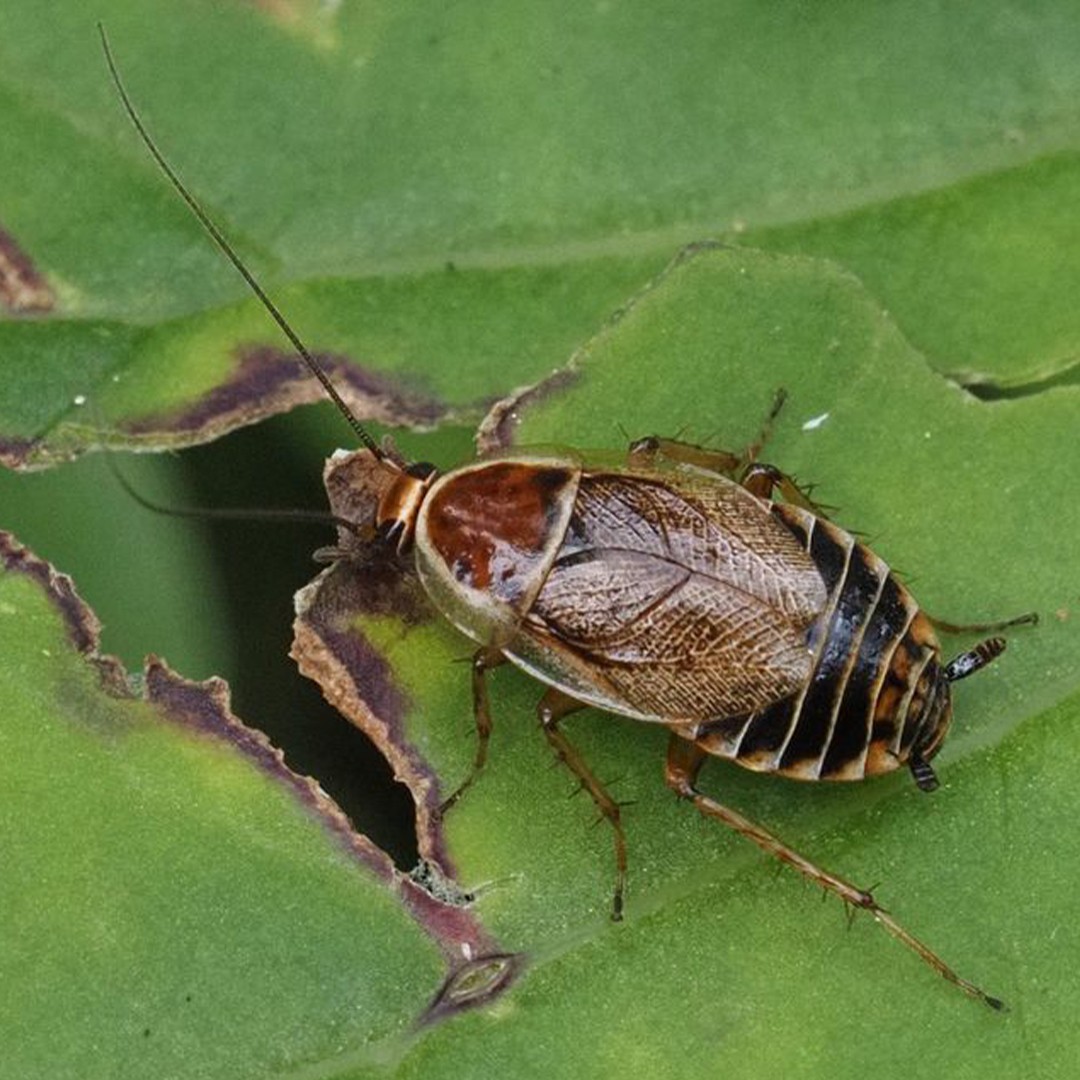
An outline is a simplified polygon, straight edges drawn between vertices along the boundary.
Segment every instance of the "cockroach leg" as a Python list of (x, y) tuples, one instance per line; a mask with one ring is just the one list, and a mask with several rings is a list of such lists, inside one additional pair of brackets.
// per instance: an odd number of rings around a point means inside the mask
[(759, 463), (751, 463), (740, 477), (740, 484), (752, 494), (770, 502), (778, 490), (784, 500), (809, 511), (819, 517), (828, 518), (828, 508), (813, 501), (805, 490), (789, 475), (770, 465)]
[(629, 467), (653, 468), (659, 458), (736, 479), (741, 478), (755, 462), (771, 435), (774, 422), (786, 400), (786, 391), (779, 389), (756, 438), (740, 453), (704, 447), (674, 438), (665, 438), (654, 435), (635, 440), (630, 445), (628, 455)]
[(743, 455), (723, 450), (706, 448), (680, 440), (651, 435), (631, 442), (628, 452), (628, 465), (633, 468), (653, 469), (659, 460), (664, 460), (733, 478), (743, 469), (746, 463)]
[(708, 755), (695, 744), (673, 733), (670, 738), (665, 773), (665, 781), (678, 795), (692, 802), (703, 815), (716, 819), (750, 840), (764, 851), (790, 866), (852, 906), (866, 910), (892, 935), (912, 950), (940, 975), (967, 994), (998, 1010), (1005, 1008), (1003, 1002), (989, 995), (976, 985), (960, 976), (927, 946), (911, 934), (877, 903), (871, 892), (861, 889), (815, 865), (769, 832), (738, 813), (703, 794), (696, 788), (696, 780), (702, 764)]
[(743, 466), (748, 467), (755, 462), (771, 437), (775, 421), (782, 409), (787, 399), (787, 391), (780, 387), (776, 392), (770, 409), (763, 422), (756, 439), (746, 447), (741, 456)]
[(486, 763), (488, 745), (492, 728), (492, 722), (486, 676), (487, 672), (505, 662), (505, 656), (498, 649), (487, 647), (477, 650), (472, 661), (472, 675), (471, 679), (474, 717), (477, 737), (477, 743), (473, 762), (467, 777), (440, 805), (439, 812), (444, 815), (474, 783)]
[(554, 688), (549, 688), (539, 703), (538, 712), (544, 734), (559, 760), (577, 777), (581, 785), (589, 794), (601, 815), (613, 827), (616, 863), (616, 881), (612, 905), (612, 920), (622, 920), (627, 863), (627, 849), (621, 822), (620, 806), (593, 772), (581, 754), (560, 729), (558, 725), (565, 716), (583, 707), (581, 703)]
[(788, 502), (807, 510), (819, 517), (828, 517), (830, 508), (814, 502), (794, 478), (771, 465), (759, 463), (757, 459), (771, 435), (774, 422), (786, 399), (786, 392), (780, 389), (756, 439), (740, 453), (704, 447), (684, 441), (652, 435), (631, 442), (628, 453), (628, 466), (651, 470), (660, 459), (724, 476), (737, 482), (752, 494), (767, 501), (772, 501), (777, 491)]

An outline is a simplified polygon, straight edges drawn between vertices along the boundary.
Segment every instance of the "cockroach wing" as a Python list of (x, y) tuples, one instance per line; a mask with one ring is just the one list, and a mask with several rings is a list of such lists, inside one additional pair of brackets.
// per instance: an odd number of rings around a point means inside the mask
[(748, 713), (793, 693), (808, 681), (812, 666), (807, 630), (826, 605), (826, 587), (806, 551), (757, 499), (733, 483), (715, 478), (699, 479), (683, 474), (587, 473), (583, 474), (565, 539), (517, 637), (503, 649), (510, 658), (580, 700), (639, 719), (688, 723)]

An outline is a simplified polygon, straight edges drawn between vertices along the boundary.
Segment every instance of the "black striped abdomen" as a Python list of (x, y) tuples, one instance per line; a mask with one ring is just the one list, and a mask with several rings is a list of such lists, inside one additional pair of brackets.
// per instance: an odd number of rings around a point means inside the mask
[(699, 726), (695, 740), (708, 752), (730, 758), (749, 768), (804, 779), (852, 780), (893, 770), (906, 763), (914, 746), (927, 759), (936, 749), (949, 718), (948, 688), (941, 673), (938, 644), (932, 627), (907, 589), (897, 581), (887, 564), (843, 529), (802, 509), (786, 504), (773, 504), (772, 511), (806, 547), (825, 582), (829, 598), (825, 611), (810, 629), (809, 644), (815, 655), (811, 675), (802, 692), (748, 716), (720, 720)]

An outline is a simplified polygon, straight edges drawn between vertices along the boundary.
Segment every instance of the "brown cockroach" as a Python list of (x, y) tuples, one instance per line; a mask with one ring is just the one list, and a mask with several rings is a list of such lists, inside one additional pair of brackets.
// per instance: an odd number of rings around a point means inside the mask
[[(698, 790), (697, 775), (708, 756), (727, 758), (749, 769), (806, 780), (857, 780), (907, 767), (923, 791), (938, 786), (930, 761), (941, 746), (952, 717), (951, 684), (982, 668), (1002, 652), (1006, 643), (995, 636), (944, 664), (933, 623), (882, 559), (823, 514), (789, 476), (756, 460), (763, 438), (739, 455), (652, 437), (633, 442), (623, 467), (593, 468), (566, 457), (517, 455), (475, 462), (443, 474), (428, 464), (409, 463), (375, 441), (349, 410), (327, 375), (158, 150), (124, 89), (102, 30), (107, 63), (128, 116), (160, 169), (291, 342), (365, 447), (334, 462), (348, 472), (352, 505), (364, 508), (360, 520), (340, 521), (340, 555), (377, 548), (411, 558), (424, 588), (442, 615), (479, 646), (473, 662), (473, 701), (478, 740), (471, 772), (442, 806), (447, 810), (473, 782), (485, 763), (491, 718), (484, 674), (508, 660), (548, 687), (538, 707), (542, 733), (612, 826), (617, 860), (612, 916), (621, 918), (627, 860), (619, 807), (562, 730), (563, 717), (586, 705), (670, 729), (665, 781), (679, 795), (856, 908), (863, 908), (946, 979), (996, 1009), (1003, 1003), (959, 975), (880, 906), (871, 894), (822, 869), (758, 825)], [(1036, 619), (1026, 616), (1004, 623), (944, 630), (995, 629)]]

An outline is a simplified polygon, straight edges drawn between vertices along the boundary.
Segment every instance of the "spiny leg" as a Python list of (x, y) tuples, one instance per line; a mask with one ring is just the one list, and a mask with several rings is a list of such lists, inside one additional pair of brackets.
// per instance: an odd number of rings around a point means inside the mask
[(486, 677), (486, 672), (505, 662), (505, 656), (497, 649), (488, 647), (477, 650), (472, 659), (472, 675), (471, 680), (474, 717), (477, 737), (476, 749), (470, 770), (463, 782), (444, 800), (439, 809), (440, 814), (445, 814), (475, 781), (485, 765), (492, 724)]
[(653, 435), (633, 441), (629, 446), (628, 459), (631, 466), (650, 468), (654, 466), (658, 458), (698, 468), (738, 480), (756, 460), (771, 435), (773, 424), (786, 399), (786, 392), (782, 388), (776, 394), (772, 405), (755, 440), (740, 453), (704, 447), (681, 440)]
[(663, 438), (655, 435), (636, 440), (630, 444), (628, 455), (629, 465), (650, 469), (661, 459), (719, 474), (735, 481), (759, 498), (771, 501), (778, 490), (785, 500), (821, 516), (827, 516), (828, 508), (814, 502), (794, 478), (771, 465), (759, 463), (757, 458), (771, 435), (773, 423), (786, 399), (786, 392), (780, 389), (756, 439), (740, 453), (703, 447), (676, 439)]
[(703, 794), (696, 788), (696, 779), (707, 754), (693, 743), (673, 733), (670, 739), (665, 774), (666, 783), (680, 796), (692, 802), (703, 815), (714, 818), (738, 832), (765, 851), (855, 907), (865, 909), (892, 935), (910, 948), (943, 977), (971, 996), (998, 1010), (1003, 1009), (1004, 1004), (959, 975), (928, 947), (912, 935), (879, 905), (869, 891), (862, 890), (817, 866), (785, 844), (772, 834), (743, 816)]
[(770, 409), (764, 420), (755, 440), (746, 447), (741, 455), (744, 465), (749, 466), (755, 462), (771, 437), (775, 421), (782, 409), (787, 399), (787, 391), (781, 387), (776, 392)]
[(793, 477), (770, 465), (752, 462), (742, 474), (740, 484), (752, 494), (765, 500), (772, 501), (777, 490), (781, 493), (785, 501), (807, 510), (819, 517), (828, 517), (832, 508), (817, 503), (810, 498), (808, 491), (803, 489)]
[(630, 466), (648, 469), (655, 467), (659, 458), (733, 478), (743, 469), (745, 463), (742, 455), (728, 451), (703, 447), (676, 439), (650, 435), (631, 442), (628, 451), (628, 462)]
[(627, 865), (627, 850), (621, 823), (620, 804), (615, 801), (592, 771), (580, 753), (559, 728), (560, 721), (572, 712), (582, 708), (582, 704), (554, 688), (549, 688), (539, 703), (538, 712), (544, 734), (559, 760), (577, 777), (581, 785), (589, 794), (601, 815), (613, 827), (616, 863), (616, 882), (613, 896), (612, 919), (618, 922), (622, 917)]

